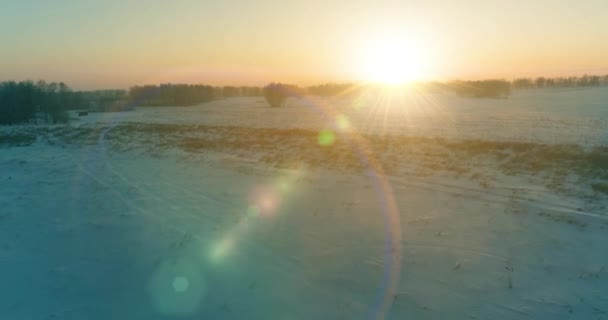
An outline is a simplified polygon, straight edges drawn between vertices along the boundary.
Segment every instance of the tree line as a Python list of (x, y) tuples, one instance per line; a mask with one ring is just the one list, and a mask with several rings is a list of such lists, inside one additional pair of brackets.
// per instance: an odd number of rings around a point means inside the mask
[[(352, 83), (329, 83), (305, 87), (280, 83), (272, 83), (265, 87), (245, 86), (229, 86), (217, 87), (200, 84), (170, 84), (134, 86), (127, 90), (74, 91), (63, 82), (27, 81), (6, 81), (0, 83), (0, 124), (12, 124), (29, 122), (42, 123), (60, 123), (68, 120), (68, 110), (113, 111), (122, 111), (131, 109), (135, 106), (192, 106), (219, 98), (264, 96), (272, 107), (282, 107), (289, 96), (313, 95), (328, 97), (355, 93), (365, 87)], [(584, 75), (579, 77), (557, 77), (519, 78), (512, 80), (499, 80), (434, 82), (418, 83), (422, 88), (436, 92), (453, 92), (464, 97), (507, 98), (513, 89), (587, 87), (608, 86), (608, 76)]]
[(130, 89), (127, 95), (128, 105), (135, 106), (191, 106), (210, 101), (214, 99), (222, 98), (263, 96), (263, 88), (250, 86), (231, 86), (215, 87), (207, 85), (179, 84), (165, 83), (167, 84), (153, 85), (135, 86)]
[(544, 88), (560, 88), (591, 87), (608, 86), (608, 75), (603, 76), (591, 75), (586, 75), (579, 77), (558, 77), (552, 78), (548, 77), (526, 78), (516, 78), (511, 81), (502, 79), (473, 81), (463, 81), (459, 80), (446, 82), (429, 82), (418, 84), (423, 88), (433, 92), (453, 92), (461, 96), (467, 97), (484, 98), (507, 98), (510, 94), (512, 90)]
[(591, 87), (604, 86), (608, 85), (608, 75), (601, 76), (597, 75), (584, 75), (580, 77), (556, 77), (552, 78), (548, 77), (526, 78), (518, 78), (513, 80), (511, 84), (513, 88), (518, 89), (543, 88), (556, 88), (579, 87)]
[(207, 85), (177, 84), (168, 84), (135, 86), (128, 90), (111, 90), (75, 91), (62, 82), (46, 82), (41, 80), (36, 82), (32, 81), (10, 81), (0, 82), (0, 124), (12, 124), (32, 122), (37, 123), (59, 123), (68, 121), (68, 110), (111, 111), (120, 111), (129, 110), (136, 106), (186, 106), (199, 104), (216, 98), (246, 96), (262, 96), (262, 88), (246, 86), (236, 87), (232, 86), (214, 87)]
[(47, 123), (51, 124), (67, 122), (69, 110), (108, 111), (121, 111), (130, 110), (137, 106), (191, 106), (221, 98), (245, 96), (263, 96), (263, 88), (250, 86), (234, 86), (214, 87), (209, 85), (195, 84), (170, 84), (134, 86), (127, 90), (111, 90), (75, 91), (62, 82), (46, 82), (41, 80), (36, 82), (32, 81), (10, 81), (0, 82), (0, 124), (35, 123)]
[(135, 86), (130, 89), (128, 95), (128, 105), (135, 106), (189, 106), (211, 101), (214, 97), (214, 90), (213, 86), (203, 85), (177, 84), (168, 84), (153, 85)]
[(72, 91), (66, 84), (62, 83), (40, 81), (36, 82), (30, 81), (24, 81), (18, 82), (12, 81), (0, 82), (0, 124), (14, 124), (34, 121), (54, 124), (67, 121), (68, 117), (66, 110), (77, 108), (82, 105), (84, 98), (82, 93)]
[[(419, 83), (415, 84), (420, 88), (433, 92), (452, 92), (464, 97), (481, 98), (508, 98), (513, 90), (518, 89), (547, 88), (589, 87), (608, 86), (608, 75), (601, 76), (597, 75), (584, 75), (579, 77), (557, 77), (517, 78), (512, 80), (498, 79), (492, 79), (473, 81), (458, 80), (445, 82), (434, 81), (430, 82)], [(355, 93), (366, 87), (352, 83), (329, 83), (301, 88), (291, 85), (286, 85), (278, 83), (273, 83), (266, 87), (264, 91), (266, 97), (271, 105), (277, 105), (277, 103), (270, 103), (271, 100), (276, 101), (281, 99), (275, 96), (280, 92), (307, 94), (322, 96), (337, 96)], [(280, 86), (289, 86), (290, 90), (286, 90)]]
[(306, 87), (306, 93), (319, 96), (332, 96), (343, 95), (348, 94), (359, 88), (359, 86), (353, 83), (328, 83), (312, 86)]
[(508, 98), (511, 92), (511, 86), (509, 82), (505, 80), (482, 80), (480, 81), (453, 81), (446, 84), (446, 89), (464, 97), (485, 98)]

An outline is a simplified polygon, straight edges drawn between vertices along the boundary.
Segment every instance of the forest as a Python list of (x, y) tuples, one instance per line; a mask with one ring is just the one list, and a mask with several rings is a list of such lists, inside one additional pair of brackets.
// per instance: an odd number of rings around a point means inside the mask
[[(41, 81), (8, 81), (0, 82), (0, 124), (37, 123), (53, 124), (67, 122), (69, 110), (81, 110), (107, 112), (131, 110), (135, 107), (158, 106), (193, 106), (216, 99), (238, 97), (264, 96), (272, 107), (281, 107), (289, 96), (312, 95), (326, 97), (353, 94), (367, 86), (351, 83), (328, 83), (304, 87), (279, 83), (272, 83), (265, 87), (245, 86), (226, 86), (220, 87), (201, 84), (166, 84), (134, 86), (127, 90), (105, 90), (83, 91), (73, 90), (63, 82), (49, 82)], [(464, 97), (475, 98), (508, 98), (512, 90), (521, 90), (545, 88), (567, 88), (608, 86), (608, 76), (584, 75), (579, 77), (557, 77), (517, 78), (512, 80), (496, 79), (469, 81), (458, 80), (443, 82), (438, 81), (419, 83), (415, 84), (423, 89), (434, 92), (451, 92)]]

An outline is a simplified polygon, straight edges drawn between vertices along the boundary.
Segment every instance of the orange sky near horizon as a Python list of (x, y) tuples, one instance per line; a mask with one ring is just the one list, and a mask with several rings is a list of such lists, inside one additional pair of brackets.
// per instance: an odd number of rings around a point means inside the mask
[[(483, 1), (479, 0), (457, 1), (442, 0), (426, 1), (301, 1), (289, 3), (271, 0), (245, 1), (120, 1), (64, 0), (47, 3), (25, 0), (5, 3), (0, 14), (0, 80), (45, 79), (51, 81), (63, 81), (77, 89), (126, 88), (136, 84), (170, 82), (208, 83), (214, 85), (263, 85), (274, 80), (304, 85), (323, 82), (370, 81), (363, 70), (370, 60), (388, 57), (396, 61), (383, 61), (383, 68), (401, 63), (403, 70), (425, 64), (425, 69), (408, 78), (423, 80), (510, 78), (525, 76), (563, 76), (589, 74), (608, 74), (608, 1)], [(401, 48), (399, 54), (364, 57), (371, 49), (394, 51), (394, 45)], [(376, 43), (377, 38), (387, 38), (387, 49)], [(425, 54), (411, 55), (409, 51), (419, 51)]]

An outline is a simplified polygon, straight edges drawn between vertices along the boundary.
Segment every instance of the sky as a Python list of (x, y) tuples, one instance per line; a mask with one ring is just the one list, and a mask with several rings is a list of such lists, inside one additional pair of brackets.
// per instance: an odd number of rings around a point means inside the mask
[(66, 0), (46, 1), (24, 0), (0, 0), (0, 80), (33, 80), (62, 81), (77, 89), (124, 88), (138, 84), (169, 82), (203, 83), (217, 85), (263, 85), (274, 80), (304, 85), (326, 82), (365, 81), (374, 60), (382, 60), (382, 68), (416, 68), (415, 79), (434, 80), (562, 76), (590, 74), (608, 74), (608, 0), (555, 0), (497, 1), (488, 0), (366, 1), (322, 0), (299, 1), (271, 0), (240, 1), (180, 0), (169, 1), (153, 0)]

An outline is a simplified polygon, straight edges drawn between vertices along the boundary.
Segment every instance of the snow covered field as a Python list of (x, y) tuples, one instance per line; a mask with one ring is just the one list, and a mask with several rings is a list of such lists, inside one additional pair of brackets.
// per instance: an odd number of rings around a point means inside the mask
[(261, 98), (234, 98), (194, 107), (138, 108), (135, 112), (90, 114), (64, 127), (0, 127), (0, 284), (0, 318), (5, 319), (364, 319), (566, 319), (608, 319), (608, 97), (608, 89), (518, 91), (508, 100), (469, 99), (440, 95), (401, 94), (365, 95), (352, 98), (291, 100), (285, 109), (270, 109)]
[(608, 144), (608, 112), (605, 107), (608, 96), (606, 88), (568, 88), (562, 89), (516, 90), (509, 99), (473, 99), (457, 97), (450, 94), (421, 94), (414, 92), (369, 92), (349, 98), (287, 100), (288, 107), (280, 110), (269, 109), (264, 98), (236, 98), (216, 101), (196, 107), (181, 108), (182, 112), (172, 112), (173, 108), (138, 108), (138, 112), (120, 114), (98, 113), (82, 119), (80, 123), (103, 122), (134, 122), (225, 126), (322, 129), (334, 125), (335, 118), (327, 115), (327, 110), (331, 109), (347, 117), (349, 122), (361, 133), (415, 135), (462, 138), (553, 143)]

